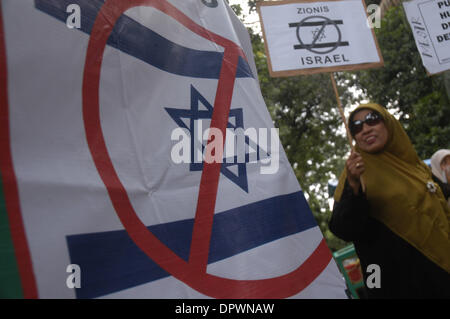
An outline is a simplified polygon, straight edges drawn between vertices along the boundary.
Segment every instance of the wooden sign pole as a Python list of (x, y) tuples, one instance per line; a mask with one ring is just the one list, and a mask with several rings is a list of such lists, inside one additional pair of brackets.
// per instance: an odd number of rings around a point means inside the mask
[(330, 73), (330, 76), (333, 87), (335, 94), (340, 114), (345, 126), (348, 140), (352, 150), (354, 150), (352, 137), (349, 129), (347, 121), (345, 115), (344, 110), (342, 106), (337, 88), (336, 82), (333, 73)]
[[(349, 128), (345, 115), (344, 110), (342, 106), (337, 88), (336, 82), (333, 73), (330, 73), (330, 76), (333, 87), (335, 94), (340, 114), (345, 126), (349, 143), (351, 147), (352, 151), (354, 151), (353, 141)], [(365, 192), (365, 184), (361, 175), (360, 178), (361, 185), (363, 192)]]

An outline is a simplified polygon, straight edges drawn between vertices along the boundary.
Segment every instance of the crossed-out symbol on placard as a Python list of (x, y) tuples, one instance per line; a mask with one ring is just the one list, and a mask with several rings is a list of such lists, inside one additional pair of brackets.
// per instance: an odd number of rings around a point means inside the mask
[[(296, 37), (300, 44), (294, 45), (294, 49), (305, 49), (311, 52), (318, 54), (325, 54), (329, 53), (333, 51), (338, 47), (343, 46), (347, 46), (350, 44), (346, 41), (342, 41), (342, 35), (338, 25), (344, 24), (342, 20), (332, 20), (326, 17), (320, 16), (309, 16), (297, 23), (289, 23), (289, 27), (296, 27)], [(321, 28), (313, 31), (313, 38), (311, 43), (304, 43), (300, 34), (300, 32), (308, 27), (317, 27), (317, 26)], [(322, 39), (325, 38), (325, 28), (328, 26), (333, 26), (336, 31), (337, 35), (336, 41), (332, 42), (321, 42)]]
[(323, 239), (311, 255), (295, 270), (279, 277), (257, 280), (235, 280), (211, 275), (206, 272), (211, 234), (220, 173), (221, 163), (205, 163), (202, 172), (189, 257), (187, 262), (174, 253), (146, 228), (137, 215), (109, 156), (101, 126), (99, 100), (100, 75), (103, 55), (107, 41), (119, 17), (127, 10), (137, 6), (152, 7), (171, 17), (194, 33), (224, 48), (223, 61), (219, 79), (211, 122), (211, 126), (220, 129), (225, 137), (239, 56), (246, 59), (242, 49), (233, 42), (205, 29), (197, 24), (166, 0), (107, 0), (98, 14), (91, 34), (87, 51), (83, 80), (83, 118), (88, 146), (99, 174), (107, 190), (117, 215), (131, 239), (145, 254), (171, 275), (203, 294), (217, 298), (282, 298), (292, 296), (307, 287), (325, 268), (331, 260), (331, 254)]

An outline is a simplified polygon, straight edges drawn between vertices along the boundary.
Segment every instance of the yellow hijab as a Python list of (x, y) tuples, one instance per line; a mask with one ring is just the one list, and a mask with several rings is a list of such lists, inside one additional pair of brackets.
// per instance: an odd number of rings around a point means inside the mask
[[(366, 153), (356, 146), (355, 150), (363, 157), (366, 171), (362, 174), (366, 189), (366, 196), (370, 204), (370, 215), (385, 224), (389, 229), (408, 242), (435, 263), (450, 273), (450, 242), (449, 238), (450, 212), (444, 197), (438, 185), (432, 181), (431, 170), (419, 158), (409, 138), (400, 123), (384, 108), (377, 104), (370, 103), (361, 105), (351, 113), (350, 120), (359, 109), (369, 109), (377, 111), (382, 117), (389, 134), (387, 143), (381, 152), (374, 154)], [(345, 169), (340, 178), (334, 197), (337, 202), (341, 198), (347, 173)]]

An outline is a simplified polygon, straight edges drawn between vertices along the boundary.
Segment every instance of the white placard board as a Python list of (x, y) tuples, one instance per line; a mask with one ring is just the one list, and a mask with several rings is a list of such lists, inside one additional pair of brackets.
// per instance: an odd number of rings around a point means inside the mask
[(415, 0), (402, 3), (413, 33), (418, 50), (420, 53), (423, 64), (429, 74), (436, 74), (450, 69), (450, 1), (425, 0)]
[(362, 0), (330, 1), (289, 0), (285, 1), (276, 1), (262, 2), (258, 7), (269, 63), (269, 69), (271, 76), (290, 76), (294, 75), (378, 67), (383, 65), (383, 60), (373, 30), (367, 21), (367, 15), (365, 5)]

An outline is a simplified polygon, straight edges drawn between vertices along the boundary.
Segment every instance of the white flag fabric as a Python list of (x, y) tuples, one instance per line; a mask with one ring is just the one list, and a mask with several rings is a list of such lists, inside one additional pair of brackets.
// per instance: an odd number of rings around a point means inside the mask
[(424, 66), (430, 74), (436, 74), (450, 69), (450, 1), (437, 1), (415, 0), (413, 1), (407, 1), (403, 2), (403, 6), (414, 36), (417, 48), (420, 54)]
[[(345, 298), (345, 284), (310, 210), (279, 141), (260, 91), (247, 30), (224, 1), (176, 0), (2, 0), (0, 20), (0, 122), (1, 170), (0, 207), (1, 239), (7, 249), (0, 250), (0, 277), (9, 279), (0, 289), (2, 296), (20, 296), (28, 298)], [(240, 130), (250, 133), (244, 137), (245, 151), (226, 143)], [(225, 152), (221, 154), (219, 133), (226, 135)], [(208, 161), (208, 156), (222, 161)]]

